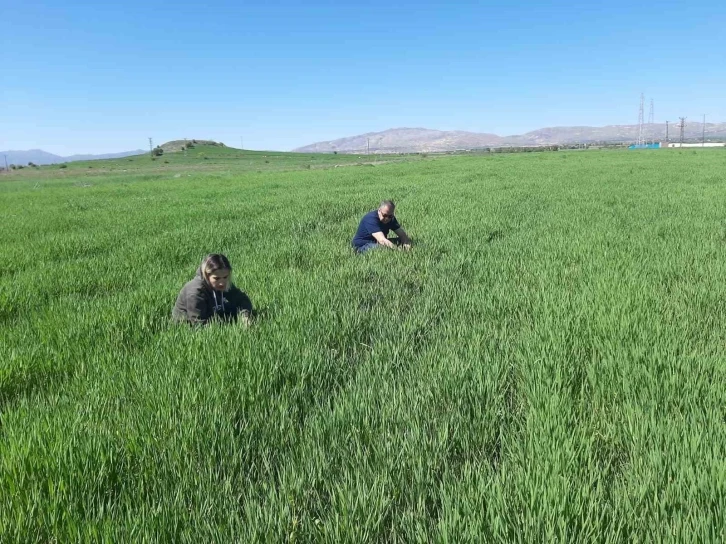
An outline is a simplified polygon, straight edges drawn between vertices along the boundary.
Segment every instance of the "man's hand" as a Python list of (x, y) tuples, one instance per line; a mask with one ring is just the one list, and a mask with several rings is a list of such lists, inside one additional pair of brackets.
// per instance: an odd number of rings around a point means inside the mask
[(397, 247), (384, 235), (381, 231), (372, 234), (372, 235), (378, 244), (388, 248), (393, 248)]
[(396, 249), (396, 245), (388, 239), (384, 237), (384, 239), (378, 241), (379, 244), (390, 249)]
[(400, 245), (399, 246), (402, 250), (407, 251), (411, 249), (411, 240), (403, 228), (400, 228), (393, 231), (397, 234)]

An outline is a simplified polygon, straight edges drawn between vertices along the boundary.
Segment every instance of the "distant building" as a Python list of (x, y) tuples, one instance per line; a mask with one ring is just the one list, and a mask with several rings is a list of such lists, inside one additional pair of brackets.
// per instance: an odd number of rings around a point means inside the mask
[(693, 143), (684, 143), (682, 144), (678, 142), (670, 142), (666, 147), (673, 148), (678, 148), (682, 147), (686, 148), (711, 147), (726, 147), (726, 143), (720, 142)]

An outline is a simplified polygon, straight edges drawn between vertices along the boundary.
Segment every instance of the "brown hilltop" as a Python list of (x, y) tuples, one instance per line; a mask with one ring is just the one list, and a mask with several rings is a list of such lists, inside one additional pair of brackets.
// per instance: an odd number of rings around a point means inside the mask
[(191, 144), (193, 146), (201, 145), (206, 146), (218, 146), (225, 147), (224, 143), (208, 140), (186, 139), (182, 140), (175, 140), (167, 142), (159, 146), (166, 153), (170, 153), (182, 151), (187, 146)]

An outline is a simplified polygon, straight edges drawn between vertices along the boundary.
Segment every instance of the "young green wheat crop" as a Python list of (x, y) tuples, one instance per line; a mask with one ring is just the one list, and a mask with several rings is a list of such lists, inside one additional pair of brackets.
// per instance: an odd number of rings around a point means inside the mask
[[(0, 496), (0, 542), (450, 542), (723, 541), (726, 534), (726, 155), (720, 149), (442, 157), (366, 166), (341, 157), (326, 158), (326, 167), (308, 168), (310, 156), (232, 161), (161, 158), (130, 171), (122, 160), (60, 170), (54, 167), (0, 177)], [(249, 294), (258, 313), (253, 327), (214, 325), (197, 329), (173, 325), (169, 318), (178, 291), (208, 252), (224, 252), (232, 261), (235, 283)], [(354, 257), (349, 242), (362, 215), (387, 197), (397, 201), (397, 216), (416, 244), (410, 253), (381, 250)]]

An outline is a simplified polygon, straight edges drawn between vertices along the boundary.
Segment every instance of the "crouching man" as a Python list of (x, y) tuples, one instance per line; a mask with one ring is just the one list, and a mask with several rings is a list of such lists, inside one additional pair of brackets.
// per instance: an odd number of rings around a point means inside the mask
[[(352, 245), (355, 250), (359, 254), (378, 247), (397, 248), (408, 250), (411, 246), (411, 240), (394, 215), (395, 205), (392, 201), (386, 200), (380, 203), (379, 208), (368, 213), (361, 220), (356, 233), (352, 241)], [(388, 234), (392, 229), (398, 237), (389, 239)]]

